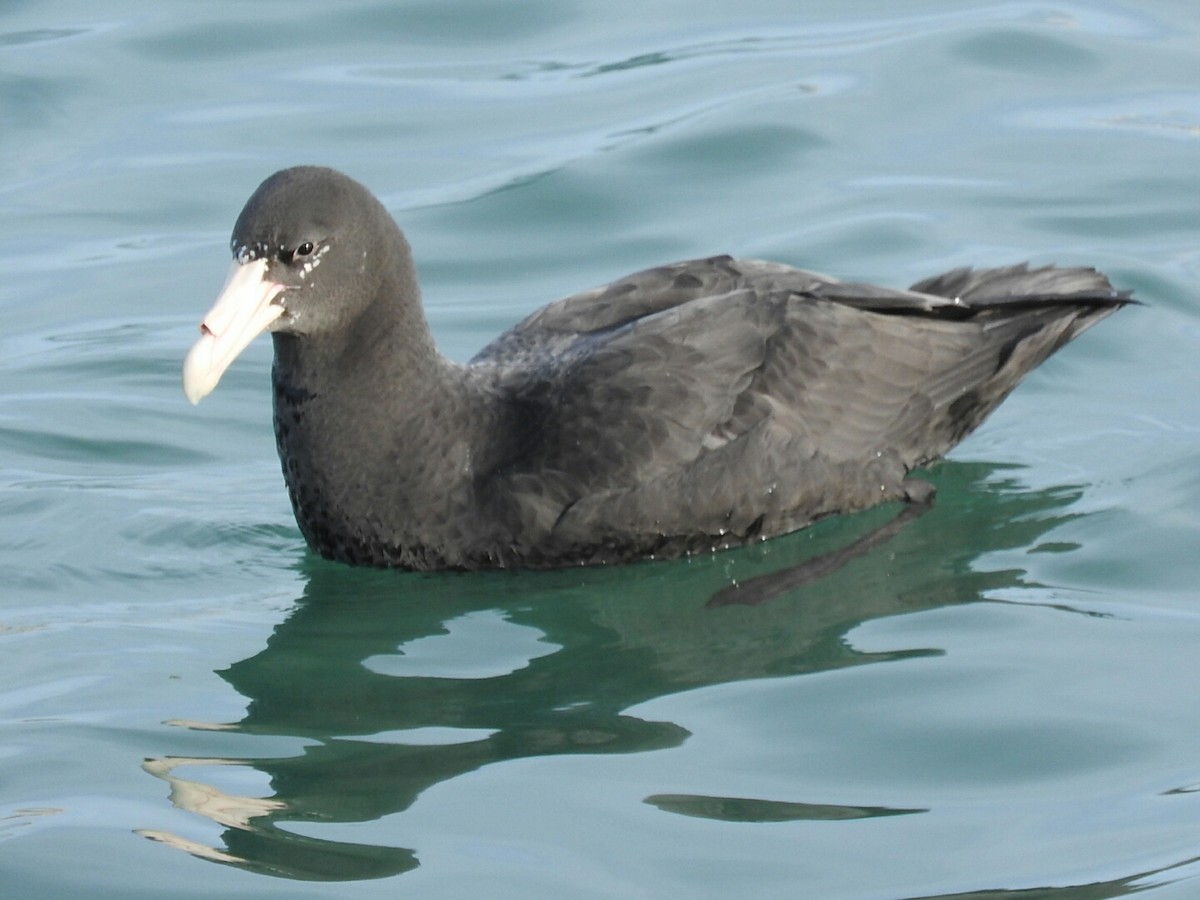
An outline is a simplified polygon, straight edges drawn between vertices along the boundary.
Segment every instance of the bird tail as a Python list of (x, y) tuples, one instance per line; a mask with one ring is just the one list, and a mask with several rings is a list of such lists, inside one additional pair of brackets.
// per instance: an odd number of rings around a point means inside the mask
[(1032, 370), (1071, 340), (1123, 306), (1136, 302), (1129, 291), (1117, 291), (1103, 274), (1091, 268), (1035, 268), (1019, 265), (983, 270), (959, 269), (918, 282), (910, 290), (955, 299), (954, 306), (936, 308), (935, 314), (960, 310), (959, 316), (972, 319), (982, 327), (981, 360), (991, 357), (991, 373), (971, 386), (959, 385), (960, 394), (942, 407), (933, 429), (940, 438), (929, 443), (934, 452), (923, 461), (939, 456), (975, 429)]

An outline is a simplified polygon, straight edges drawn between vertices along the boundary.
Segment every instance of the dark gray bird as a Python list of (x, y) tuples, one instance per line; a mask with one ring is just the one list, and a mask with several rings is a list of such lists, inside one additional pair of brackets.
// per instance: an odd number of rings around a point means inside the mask
[(1051, 353), (1131, 299), (1093, 269), (1019, 266), (982, 270), (960, 269), (920, 282), (907, 291), (841, 281), (779, 264), (719, 256), (653, 268), (550, 304), (498, 337), (464, 367), (438, 354), (425, 317), (409, 245), (388, 212), (363, 186), (330, 168), (300, 167), (277, 172), (256, 189), (233, 227), (233, 270), (183, 367), (184, 390), (193, 404), (210, 392), (233, 359), (263, 330), (274, 336), (274, 421), (283, 472), (300, 529), (315, 552), (346, 563), (423, 569), (556, 566), (619, 562), (716, 550), (793, 531), (827, 515), (925, 496), (926, 486), (905, 479), (906, 472), (940, 457), (977, 426), (1028, 373)]

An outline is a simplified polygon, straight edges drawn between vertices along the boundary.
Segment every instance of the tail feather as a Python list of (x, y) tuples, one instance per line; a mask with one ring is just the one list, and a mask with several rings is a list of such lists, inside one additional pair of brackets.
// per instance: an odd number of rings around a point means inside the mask
[(1105, 275), (1092, 268), (1047, 266), (1034, 269), (1023, 263), (1018, 265), (985, 269), (959, 268), (918, 282), (912, 286), (911, 291), (959, 300), (966, 307), (1020, 306), (1052, 304), (1111, 305), (1115, 308), (1133, 301), (1130, 292), (1116, 290)]
[(932, 314), (947, 318), (957, 309), (959, 317), (977, 322), (983, 330), (972, 375), (963, 380), (963, 369), (943, 374), (927, 386), (937, 411), (928, 425), (930, 430), (919, 440), (921, 463), (942, 455), (976, 428), (1031, 371), (1071, 340), (1126, 304), (1136, 303), (1129, 292), (1116, 290), (1102, 273), (1090, 268), (1032, 268), (1022, 265), (983, 270), (959, 269), (918, 282), (911, 290), (956, 300), (953, 308), (935, 307)]

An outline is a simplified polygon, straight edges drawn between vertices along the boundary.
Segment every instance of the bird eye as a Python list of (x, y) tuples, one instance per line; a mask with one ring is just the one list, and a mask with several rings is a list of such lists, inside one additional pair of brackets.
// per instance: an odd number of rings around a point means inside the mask
[(300, 262), (313, 255), (316, 248), (314, 242), (309, 241), (305, 241), (290, 250), (283, 246), (279, 247), (279, 259), (287, 265), (292, 265)]

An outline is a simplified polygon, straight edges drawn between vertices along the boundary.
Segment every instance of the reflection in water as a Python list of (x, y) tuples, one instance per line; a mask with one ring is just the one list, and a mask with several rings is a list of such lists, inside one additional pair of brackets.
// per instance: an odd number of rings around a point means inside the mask
[(962, 893), (931, 895), (907, 898), (907, 900), (1104, 900), (1141, 893), (1152, 888), (1188, 879), (1195, 876), (1186, 870), (1195, 866), (1199, 859), (1193, 858), (1176, 864), (1109, 881), (1066, 887), (1039, 887), (1024, 889), (985, 890)]
[(869, 818), (925, 812), (927, 810), (800, 803), (754, 799), (673, 794), (661, 794), (648, 797), (644, 801), (663, 810), (684, 815), (733, 822), (765, 822), (839, 820)]
[[(675, 562), (555, 572), (421, 575), (353, 569), (312, 559), (304, 594), (261, 652), (220, 673), (249, 702), (242, 721), (218, 727), (247, 734), (301, 737), (308, 744), (299, 756), (218, 761), (174, 758), (149, 761), (146, 769), (171, 784), (173, 802), (222, 824), (224, 848), (210, 849), (161, 832), (146, 835), (206, 858), (277, 876), (319, 880), (350, 880), (393, 875), (418, 866), (417, 849), (357, 845), (303, 836), (277, 826), (290, 822), (364, 822), (403, 812), (429, 787), (496, 762), (552, 754), (632, 753), (678, 746), (690, 735), (678, 724), (640, 719), (623, 712), (653, 698), (735, 680), (794, 675), (893, 659), (936, 649), (877, 654), (851, 650), (843, 635), (870, 619), (978, 600), (991, 591), (1021, 584), (1021, 571), (980, 571), (976, 560), (986, 552), (1037, 545), (1042, 535), (1072, 515), (1064, 511), (1078, 496), (1070, 489), (1027, 491), (1000, 479), (994, 466), (946, 463), (937, 468), (938, 504), (886, 543), (816, 582), (759, 605), (706, 606), (710, 597), (736, 581), (747, 581), (848, 544), (895, 516), (895, 506), (818, 524), (800, 533), (752, 548)], [(757, 799), (657, 795), (645, 801), (673, 813), (741, 821), (817, 820), (921, 812), (857, 806), (844, 807)], [(215, 763), (252, 767), (269, 777), (274, 795), (268, 799), (236, 798), (180, 776), (182, 766)]]

